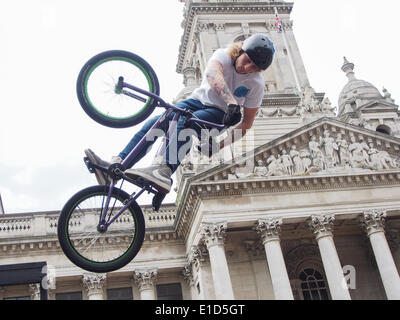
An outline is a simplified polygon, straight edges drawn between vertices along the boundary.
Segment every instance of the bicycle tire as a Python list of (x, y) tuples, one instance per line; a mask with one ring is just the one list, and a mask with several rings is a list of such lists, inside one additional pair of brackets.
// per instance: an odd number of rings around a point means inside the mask
[[(108, 231), (102, 234), (98, 231), (90, 232), (98, 227), (85, 224), (82, 219), (92, 219), (95, 208), (87, 209), (82, 205), (85, 201), (94, 197), (107, 197), (109, 186), (98, 185), (83, 189), (72, 196), (64, 206), (59, 217), (57, 229), (59, 242), (62, 249), (67, 258), (77, 266), (90, 272), (103, 273), (114, 271), (123, 267), (133, 260), (141, 248), (144, 239), (145, 231), (145, 223), (142, 211), (136, 201), (132, 203), (124, 213), (128, 211), (132, 215), (134, 228), (134, 232), (130, 243), (126, 245), (127, 249), (122, 250), (123, 253), (114, 258), (108, 258), (109, 253), (114, 252), (121, 246), (121, 239), (125, 239), (129, 237), (130, 231), (123, 231), (123, 224), (131, 220), (127, 213), (126, 217), (120, 218), (119, 225), (115, 227), (114, 231), (109, 231), (114, 234), (108, 234)], [(95, 261), (88, 257), (82, 254), (89, 255), (89, 253), (83, 252), (78, 248), (80, 243), (86, 244), (87, 240), (91, 245), (95, 253), (99, 255), (107, 256), (108, 261)], [(130, 199), (129, 195), (121, 189), (113, 188), (112, 197), (119, 200), (123, 204)], [(110, 241), (112, 242), (117, 241), (117, 246), (110, 245)], [(100, 250), (102, 244), (102, 250), (109, 249), (107, 252)], [(87, 234), (92, 235), (91, 239)], [(107, 246), (103, 245), (108, 242)], [(95, 217), (92, 221), (96, 221)], [(120, 237), (116, 239), (116, 235)]]
[[(98, 54), (87, 61), (81, 69), (78, 76), (76, 89), (79, 102), (81, 106), (88, 116), (98, 123), (105, 126), (113, 128), (126, 128), (136, 125), (146, 119), (154, 110), (157, 104), (155, 99), (143, 96), (142, 97), (148, 99), (144, 102), (125, 96), (115, 91), (115, 87), (119, 76), (130, 77), (134, 83), (129, 83), (136, 86), (143, 85), (142, 89), (157, 95), (159, 95), (160, 91), (158, 79), (156, 74), (150, 65), (141, 57), (131, 52), (119, 50), (110, 50)], [(122, 99), (127, 106), (124, 110), (122, 115), (110, 115), (109, 111), (113, 112), (120, 107), (114, 108), (112, 106)], [(92, 93), (89, 85), (89, 81), (96, 82), (93, 86)], [(113, 74), (101, 74), (103, 69)], [(107, 101), (99, 101), (102, 97), (107, 97)], [(103, 77), (112, 82), (107, 84)], [(121, 68), (121, 70), (113, 70), (112, 68), (116, 69)]]

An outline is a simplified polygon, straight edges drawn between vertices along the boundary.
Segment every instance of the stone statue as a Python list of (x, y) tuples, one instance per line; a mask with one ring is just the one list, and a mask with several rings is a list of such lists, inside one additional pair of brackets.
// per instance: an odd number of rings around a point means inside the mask
[(368, 122), (365, 118), (361, 118), (360, 121), (359, 126), (369, 130), (373, 130), (373, 128)]
[(268, 171), (267, 175), (270, 176), (281, 176), (282, 174), (280, 163), (280, 161), (272, 154), (267, 160), (268, 167)]
[(349, 147), (348, 142), (344, 139), (342, 138), (342, 134), (339, 133), (337, 136), (336, 141), (336, 143), (338, 147), (339, 162), (341, 166), (345, 167), (350, 165), (350, 158)]
[(309, 143), (309, 148), (311, 155), (312, 158), (315, 158), (320, 152), (322, 155), (322, 150), (320, 148), (320, 144), (317, 140), (316, 136), (312, 136), (311, 139), (311, 141)]
[(301, 157), (304, 169), (305, 174), (306, 173), (310, 171), (312, 163), (311, 156), (311, 154), (307, 151), (303, 151), (300, 153), (300, 157)]
[(367, 143), (365, 142), (363, 137), (360, 137), (360, 144), (362, 148), (362, 152), (364, 161), (368, 164), (369, 162), (369, 157), (368, 153), (369, 147)]
[(396, 168), (398, 167), (394, 159), (385, 151), (380, 151), (379, 154), (379, 158), (381, 159), (384, 169)]
[(362, 143), (358, 143), (353, 135), (352, 137), (351, 135), (351, 144), (349, 145), (350, 159), (351, 166), (354, 168), (363, 168), (368, 167), (368, 157), (367, 150), (364, 149), (364, 144)]
[(294, 165), (292, 159), (290, 155), (288, 155), (286, 150), (282, 150), (281, 160), (282, 166), (286, 174), (291, 175), (293, 175), (293, 169)]
[(323, 136), (324, 137), (320, 137), (320, 144), (323, 149), (325, 153), (325, 158), (328, 168), (329, 168), (335, 167), (339, 160), (338, 151), (338, 147), (334, 138), (330, 136), (330, 132), (327, 130), (325, 130)]
[(384, 97), (387, 102), (391, 103), (395, 103), (395, 100), (391, 98), (391, 95), (386, 88), (383, 88)]
[(294, 166), (294, 174), (301, 174), (305, 173), (304, 167), (303, 164), (299, 151), (297, 151), (297, 149), (296, 145), (292, 145), (291, 147), (290, 156), (292, 159)]
[(320, 112), (321, 110), (320, 102), (316, 99), (313, 96), (311, 99), (310, 108), (311, 112), (316, 113), (316, 112)]
[(322, 113), (329, 114), (335, 114), (336, 110), (336, 107), (332, 106), (332, 104), (327, 96), (322, 102), (320, 106)]
[(369, 149), (368, 153), (370, 158), (370, 164), (371, 168), (377, 170), (381, 170), (383, 169), (383, 165), (379, 155), (379, 151), (375, 148), (374, 147), (373, 143), (369, 143)]
[(259, 160), (257, 161), (257, 165), (254, 169), (254, 176), (259, 177), (264, 177), (268, 175), (268, 170), (266, 166), (264, 165), (262, 160)]

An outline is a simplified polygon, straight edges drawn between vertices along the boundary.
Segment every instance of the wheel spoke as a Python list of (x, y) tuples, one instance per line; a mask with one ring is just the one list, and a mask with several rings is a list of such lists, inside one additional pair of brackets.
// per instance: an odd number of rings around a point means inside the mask
[[(113, 118), (121, 119), (133, 116), (145, 106), (142, 102), (116, 93), (114, 89), (118, 78), (123, 74), (126, 81), (136, 86), (148, 91), (152, 91), (147, 80), (147, 78), (143, 71), (134, 64), (124, 60), (119, 60), (116, 56), (115, 60), (105, 62), (97, 66), (91, 73), (87, 83), (87, 93), (94, 107), (98, 112)], [(114, 98), (119, 97), (118, 100)]]
[[(97, 225), (104, 207), (105, 200), (107, 197), (107, 191), (103, 191), (103, 194), (98, 194), (88, 197), (77, 203), (69, 217), (69, 221), (81, 221), (80, 230), (76, 226), (69, 228), (70, 237), (72, 237), (70, 241), (75, 251), (81, 256), (88, 260), (103, 263), (111, 261), (118, 258), (126, 253), (134, 240), (134, 237), (128, 237), (129, 241), (126, 241), (126, 234), (131, 234), (135, 235), (136, 231), (135, 219), (124, 219), (113, 222), (105, 233), (102, 233), (97, 230)], [(117, 213), (115, 209), (124, 207), (124, 200), (119, 199), (119, 195), (113, 196), (110, 200), (110, 206), (106, 215), (109, 222)], [(127, 214), (132, 215), (131, 209), (128, 207), (121, 217)], [(123, 232), (123, 240), (117, 240), (119, 232)], [(94, 225), (86, 225), (91, 222)]]

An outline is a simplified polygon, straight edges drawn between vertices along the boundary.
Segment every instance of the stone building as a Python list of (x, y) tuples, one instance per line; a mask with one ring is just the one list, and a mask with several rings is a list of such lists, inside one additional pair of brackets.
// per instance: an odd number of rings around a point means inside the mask
[[(224, 299), (355, 299), (400, 299), (400, 282), (398, 270), (400, 263), (399, 237), (400, 231), (400, 123), (398, 107), (386, 88), (382, 94), (373, 84), (356, 78), (354, 65), (345, 58), (342, 68), (348, 79), (335, 108), (324, 93), (315, 92), (310, 83), (297, 45), (290, 16), (293, 4), (285, 1), (180, 0), (184, 5), (183, 35), (178, 57), (177, 72), (183, 74), (185, 88), (177, 95), (177, 101), (188, 96), (200, 83), (207, 60), (216, 49), (241, 40), (256, 32), (267, 33), (274, 42), (277, 50), (273, 66), (265, 72), (265, 96), (252, 131), (225, 154), (216, 156), (212, 163), (202, 161), (194, 150), (187, 157), (177, 173), (177, 199), (175, 204), (164, 204), (158, 213), (145, 205), (146, 234), (144, 245), (135, 259), (123, 269), (107, 274), (94, 274), (75, 267), (60, 250), (56, 232), (59, 212), (44, 212), (7, 215), (0, 217), (0, 265), (47, 261), (46, 285), (49, 299)], [(39, 298), (39, 284), (21, 284), (0, 287), (0, 298)], [(282, 24), (282, 32), (276, 22), (276, 12)]]

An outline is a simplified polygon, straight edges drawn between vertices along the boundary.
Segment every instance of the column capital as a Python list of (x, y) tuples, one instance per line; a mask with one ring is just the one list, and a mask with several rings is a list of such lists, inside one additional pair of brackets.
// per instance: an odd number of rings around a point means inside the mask
[(371, 210), (368, 210), (364, 211), (360, 218), (361, 224), (368, 236), (372, 235), (373, 233), (380, 232), (384, 232), (385, 222), (387, 215), (387, 211), (382, 209), (375, 209)]
[(194, 285), (194, 279), (193, 274), (192, 263), (187, 263), (184, 267), (183, 271), (182, 272), (184, 279), (185, 280), (186, 280), (190, 287)]
[(154, 283), (157, 279), (158, 273), (157, 269), (144, 269), (140, 270), (135, 270), (134, 273), (134, 280), (137, 285), (138, 286), (140, 291), (145, 290), (152, 289), (154, 285)]
[(308, 225), (316, 237), (317, 240), (324, 237), (329, 236), (333, 236), (333, 225), (335, 218), (333, 214), (328, 214), (324, 215), (312, 215), (308, 222)]
[(86, 290), (88, 295), (101, 293), (103, 292), (103, 288), (106, 283), (106, 274), (90, 273), (84, 273), (83, 276), (82, 281), (83, 285)]
[(207, 249), (204, 244), (198, 244), (200, 245), (192, 246), (189, 251), (188, 256), (188, 263), (193, 265), (197, 268), (203, 265), (203, 263), (206, 259), (206, 257), (208, 253)]
[(220, 246), (224, 245), (226, 235), (227, 223), (228, 222), (222, 222), (220, 223), (202, 223), (201, 226), (201, 232), (200, 230), (202, 241), (203, 239), (208, 249), (214, 246)]
[(282, 223), (282, 219), (275, 219), (269, 218), (271, 219), (259, 219), (256, 224), (254, 228), (255, 230), (259, 235), (264, 245), (268, 242), (273, 241), (280, 241), (281, 227)]

